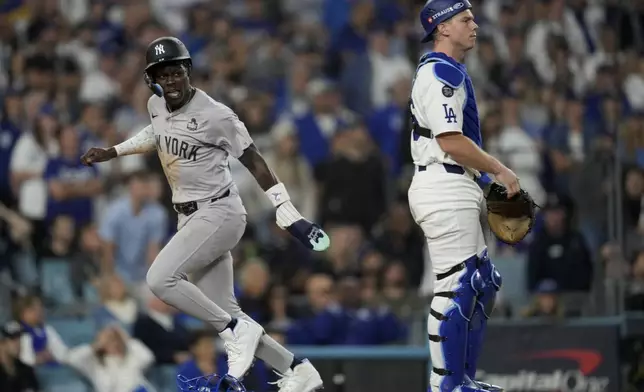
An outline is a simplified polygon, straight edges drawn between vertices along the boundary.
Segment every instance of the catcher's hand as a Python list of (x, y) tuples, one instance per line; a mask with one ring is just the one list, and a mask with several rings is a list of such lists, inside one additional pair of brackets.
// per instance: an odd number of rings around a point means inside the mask
[(498, 183), (494, 182), (489, 185), (485, 191), (485, 195), (487, 207), (487, 216), (489, 225), (491, 230), (498, 239), (508, 244), (513, 245), (521, 241), (530, 232), (535, 220), (535, 210), (537, 206), (531, 196), (524, 190), (520, 190), (517, 194), (508, 199), (506, 187)]

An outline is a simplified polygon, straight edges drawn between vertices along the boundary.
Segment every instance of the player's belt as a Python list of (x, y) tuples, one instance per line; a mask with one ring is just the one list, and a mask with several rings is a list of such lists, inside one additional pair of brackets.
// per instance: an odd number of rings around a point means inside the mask
[[(462, 175), (466, 173), (463, 167), (458, 165), (443, 163), (444, 169), (445, 167), (446, 172), (456, 174)], [(422, 172), (427, 170), (427, 166), (423, 165), (418, 165), (420, 166), (417, 166), (419, 172)]]
[[(173, 207), (176, 212), (188, 216), (196, 212), (199, 208), (199, 203), (195, 201), (188, 202), (175, 204), (174, 203)], [(222, 199), (228, 197), (231, 193), (229, 189), (221, 195), (210, 200), (211, 203)]]

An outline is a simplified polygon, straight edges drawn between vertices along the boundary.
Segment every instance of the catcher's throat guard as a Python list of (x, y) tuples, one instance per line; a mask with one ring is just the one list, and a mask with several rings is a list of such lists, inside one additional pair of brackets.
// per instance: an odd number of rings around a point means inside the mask
[(493, 181), (485, 190), (485, 196), (487, 208), (487, 218), (490, 229), (498, 239), (505, 243), (512, 245), (516, 244), (525, 238), (532, 228), (536, 218), (536, 209), (537, 205), (529, 194), (523, 190), (511, 198), (507, 198), (507, 191), (504, 186)]

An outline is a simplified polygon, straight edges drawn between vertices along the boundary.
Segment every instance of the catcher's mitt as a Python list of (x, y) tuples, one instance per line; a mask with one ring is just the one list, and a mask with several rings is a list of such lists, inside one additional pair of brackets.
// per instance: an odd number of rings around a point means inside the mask
[(508, 244), (513, 245), (521, 241), (530, 231), (535, 221), (535, 209), (537, 206), (533, 199), (526, 191), (522, 190), (512, 198), (508, 199), (506, 189), (502, 184), (492, 182), (486, 190), (485, 195), (487, 207), (487, 216), (489, 225), (491, 230), (498, 239)]

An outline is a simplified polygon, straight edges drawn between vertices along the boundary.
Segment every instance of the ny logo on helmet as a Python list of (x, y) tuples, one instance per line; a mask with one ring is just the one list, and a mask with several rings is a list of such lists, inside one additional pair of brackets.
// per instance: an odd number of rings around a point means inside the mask
[(165, 54), (164, 46), (161, 44), (159, 44), (155, 46), (155, 53), (157, 56), (161, 54)]

